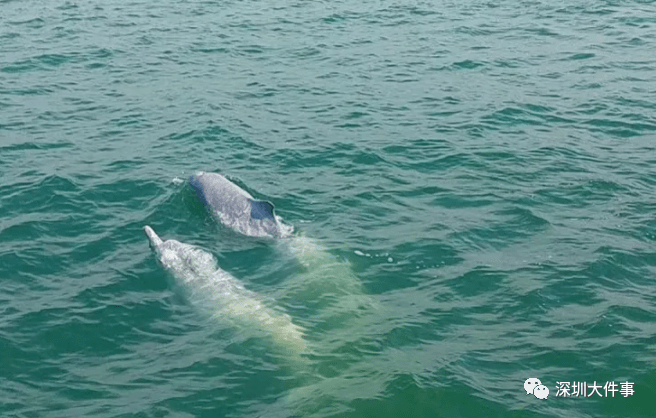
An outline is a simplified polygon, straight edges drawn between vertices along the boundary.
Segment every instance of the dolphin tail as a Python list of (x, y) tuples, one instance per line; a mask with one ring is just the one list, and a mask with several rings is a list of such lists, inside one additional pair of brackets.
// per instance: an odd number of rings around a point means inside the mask
[(144, 229), (145, 234), (146, 234), (150, 241), (151, 246), (154, 248), (158, 248), (163, 242), (162, 240), (155, 232), (150, 226), (145, 226)]

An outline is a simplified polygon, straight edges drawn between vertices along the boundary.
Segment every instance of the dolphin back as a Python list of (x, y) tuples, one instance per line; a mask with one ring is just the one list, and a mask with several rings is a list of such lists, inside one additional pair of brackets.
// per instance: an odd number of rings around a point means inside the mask
[(255, 199), (247, 192), (220, 174), (201, 172), (190, 178), (189, 184), (209, 211), (224, 225), (244, 235), (259, 237), (271, 237), (280, 238), (290, 234), (290, 228), (281, 224), (275, 214), (274, 206), (271, 202)]
[(244, 190), (221, 175), (216, 173), (212, 173), (200, 172), (191, 178), (189, 184), (207, 208), (211, 211), (236, 215), (250, 209), (250, 202), (254, 198)]

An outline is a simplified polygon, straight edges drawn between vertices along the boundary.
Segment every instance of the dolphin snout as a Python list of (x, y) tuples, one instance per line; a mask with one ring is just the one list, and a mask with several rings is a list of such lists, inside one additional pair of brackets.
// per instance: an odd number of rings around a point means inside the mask
[(156, 248), (161, 245), (163, 241), (161, 239), (150, 226), (145, 226), (144, 229), (145, 234), (146, 234), (150, 241), (151, 247), (152, 245), (155, 249)]

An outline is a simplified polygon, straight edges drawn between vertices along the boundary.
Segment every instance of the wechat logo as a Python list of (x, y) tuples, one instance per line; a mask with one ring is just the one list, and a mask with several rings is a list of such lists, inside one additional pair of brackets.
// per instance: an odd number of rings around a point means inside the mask
[(547, 399), (549, 394), (549, 390), (546, 386), (542, 385), (541, 381), (536, 378), (527, 378), (524, 384), (524, 388), (527, 395), (532, 394), (539, 399)]

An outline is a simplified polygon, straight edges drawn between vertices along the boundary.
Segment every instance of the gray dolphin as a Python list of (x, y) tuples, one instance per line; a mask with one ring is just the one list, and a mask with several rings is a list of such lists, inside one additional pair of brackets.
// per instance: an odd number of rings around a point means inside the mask
[(224, 225), (244, 235), (256, 237), (284, 238), (291, 235), (293, 227), (284, 225), (275, 214), (273, 204), (267, 201), (255, 199), (247, 192), (221, 175), (214, 173), (200, 172), (191, 178), (190, 185), (211, 213)]
[(145, 226), (144, 230), (159, 261), (174, 277), (177, 283), (186, 290), (192, 302), (210, 309), (217, 318), (229, 320), (236, 324), (250, 326), (271, 335), (276, 343), (284, 349), (285, 353), (294, 355), (299, 359), (301, 354), (306, 354), (310, 352), (303, 336), (303, 329), (292, 323), (291, 318), (286, 314), (278, 312), (266, 306), (258, 295), (244, 288), (241, 282), (228, 273), (217, 267), (217, 262), (213, 255), (197, 247), (174, 240), (163, 241), (149, 226)]

